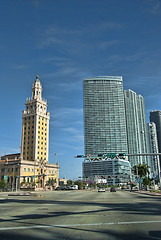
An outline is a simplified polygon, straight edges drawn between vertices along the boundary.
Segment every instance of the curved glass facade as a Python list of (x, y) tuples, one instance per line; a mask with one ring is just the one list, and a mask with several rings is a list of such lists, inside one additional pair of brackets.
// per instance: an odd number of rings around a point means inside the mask
[(124, 98), (122, 81), (122, 77), (118, 76), (110, 77), (104, 76), (106, 77), (100, 77), (84, 79), (84, 121), (85, 143), (85, 154), (96, 155), (100, 153), (127, 153), (127, 148), (126, 125), (125, 117)]

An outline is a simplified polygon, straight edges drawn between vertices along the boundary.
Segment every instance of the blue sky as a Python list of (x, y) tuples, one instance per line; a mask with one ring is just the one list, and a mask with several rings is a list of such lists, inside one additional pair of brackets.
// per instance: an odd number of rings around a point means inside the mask
[(149, 111), (156, 109), (161, 110), (161, 103), (160, 99), (161, 89), (161, 0), (61, 0), (0, 0), (0, 84), (1, 88), (0, 99), (1, 107), (0, 130), (0, 155), (19, 152), (21, 137), (21, 117), (22, 111), (25, 107), (26, 98), (31, 96), (32, 85), (38, 72), (43, 88), (43, 98), (47, 99), (48, 103), (48, 109), (51, 114), (50, 127), (50, 143), (49, 148), (50, 156), (49, 160), (52, 164), (59, 160), (60, 168), (60, 177), (75, 178), (81, 177), (82, 169), (82, 163), (80, 159), (74, 159), (75, 155), (84, 153), (83, 108), (83, 79), (87, 77), (120, 75), (123, 76), (124, 89), (131, 89), (144, 97), (147, 117), (147, 121), (149, 121)]

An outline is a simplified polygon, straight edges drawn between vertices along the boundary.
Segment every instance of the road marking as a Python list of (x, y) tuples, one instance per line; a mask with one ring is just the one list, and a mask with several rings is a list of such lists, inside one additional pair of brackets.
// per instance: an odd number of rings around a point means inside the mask
[(73, 227), (90, 226), (97, 226), (114, 225), (119, 225), (136, 224), (146, 224), (157, 223), (161, 223), (161, 220), (155, 220), (157, 221), (153, 220), (155, 221), (140, 221), (124, 222), (120, 222), (104, 223), (96, 223), (80, 224), (74, 224), (58, 225), (38, 225), (28, 226), (12, 227), (6, 227), (0, 228), (0, 231), (9, 230), (16, 230), (27, 229), (44, 228), (54, 228), (69, 227)]

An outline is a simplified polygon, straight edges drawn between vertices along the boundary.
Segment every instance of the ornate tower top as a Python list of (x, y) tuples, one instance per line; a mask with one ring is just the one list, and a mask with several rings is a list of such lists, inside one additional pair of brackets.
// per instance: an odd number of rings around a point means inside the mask
[(37, 99), (42, 100), (42, 86), (40, 82), (39, 77), (40, 76), (36, 75), (36, 79), (32, 87), (32, 100)]

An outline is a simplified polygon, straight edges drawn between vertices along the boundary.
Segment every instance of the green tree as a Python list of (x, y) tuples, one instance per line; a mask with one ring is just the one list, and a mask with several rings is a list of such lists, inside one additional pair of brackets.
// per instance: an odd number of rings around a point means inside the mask
[(99, 188), (103, 187), (101, 188), (107, 188), (107, 185), (99, 184), (97, 184), (97, 187)]
[(91, 182), (90, 187), (95, 189), (96, 187), (96, 183), (92, 183)]
[[(133, 167), (134, 173), (136, 175), (140, 177), (140, 179), (145, 178), (148, 174), (149, 176), (149, 169), (150, 167), (146, 164), (139, 164), (137, 167), (137, 165)], [(139, 184), (139, 190), (142, 189), (142, 185), (140, 181)]]
[(0, 189), (2, 190), (6, 188), (7, 186), (7, 182), (6, 184), (5, 180), (0, 180)]
[(73, 181), (69, 179), (68, 181), (67, 179), (67, 185), (70, 186), (73, 184)]
[(78, 185), (78, 189), (82, 189), (83, 184), (82, 183), (81, 181), (76, 180), (74, 183), (74, 185)]
[(146, 164), (140, 164), (137, 166), (138, 165), (134, 166), (134, 173), (135, 175), (139, 175), (140, 177), (141, 178), (147, 176), (148, 173), (149, 175), (149, 166)]
[(84, 190), (87, 186), (87, 183), (85, 182), (81, 183), (83, 184), (83, 188)]
[(146, 190), (147, 190), (147, 186), (150, 186), (151, 184), (151, 179), (149, 177), (145, 177), (143, 180), (143, 185), (144, 185)]

